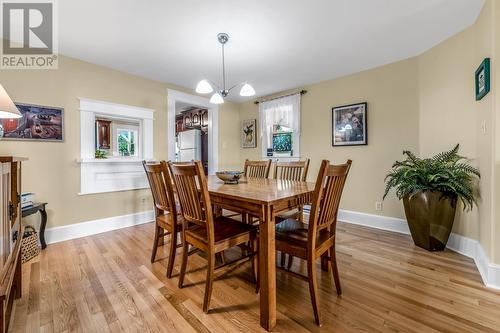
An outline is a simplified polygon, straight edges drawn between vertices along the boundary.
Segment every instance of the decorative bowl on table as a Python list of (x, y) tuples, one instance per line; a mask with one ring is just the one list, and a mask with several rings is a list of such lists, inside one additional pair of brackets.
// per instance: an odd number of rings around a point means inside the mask
[(238, 184), (240, 178), (243, 174), (243, 172), (237, 171), (219, 171), (221, 172), (216, 172), (216, 176), (220, 179), (226, 184)]

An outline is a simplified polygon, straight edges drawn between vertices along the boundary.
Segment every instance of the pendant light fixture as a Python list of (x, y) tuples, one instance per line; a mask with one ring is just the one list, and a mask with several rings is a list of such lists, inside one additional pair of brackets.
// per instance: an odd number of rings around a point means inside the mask
[[(228, 89), (226, 87), (225, 59), (224, 47), (229, 39), (229, 35), (225, 33), (219, 33), (217, 36), (218, 40), (222, 47), (222, 88), (209, 81), (205, 79), (199, 82), (196, 87), (196, 92), (202, 94), (208, 94), (214, 92), (210, 99), (210, 103), (216, 104), (220, 104), (224, 103), (224, 99), (229, 93), (233, 89), (241, 85), (240, 96), (248, 97), (255, 95), (255, 91), (253, 87), (246, 82), (241, 83), (234, 86)], [(216, 86), (215, 92), (213, 86)]]

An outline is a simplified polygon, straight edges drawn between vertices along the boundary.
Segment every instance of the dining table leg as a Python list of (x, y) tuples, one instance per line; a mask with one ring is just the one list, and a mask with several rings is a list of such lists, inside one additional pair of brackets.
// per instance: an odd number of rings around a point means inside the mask
[(276, 289), (275, 234), (275, 227), (273, 215), (272, 206), (268, 205), (263, 206), (263, 218), (259, 224), (259, 264), (260, 286), (260, 323), (262, 327), (268, 331), (270, 331), (276, 326)]

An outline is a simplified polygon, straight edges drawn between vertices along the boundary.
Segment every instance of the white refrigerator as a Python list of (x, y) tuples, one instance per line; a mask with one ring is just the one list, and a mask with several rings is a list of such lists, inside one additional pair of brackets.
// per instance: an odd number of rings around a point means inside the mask
[(177, 142), (179, 150), (178, 159), (179, 162), (182, 162), (196, 160), (201, 160), (201, 130), (192, 129), (194, 130), (183, 131), (178, 134), (178, 142)]

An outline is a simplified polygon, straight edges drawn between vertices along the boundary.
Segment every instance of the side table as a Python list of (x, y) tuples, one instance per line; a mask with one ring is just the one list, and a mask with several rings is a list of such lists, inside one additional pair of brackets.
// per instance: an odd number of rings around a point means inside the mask
[(40, 227), (39, 234), (39, 238), (41, 243), (42, 249), (46, 249), (45, 234), (44, 236), (47, 220), (47, 215), (45, 207), (46, 207), (47, 203), (34, 203), (32, 206), (26, 207), (22, 209), (22, 217), (26, 217), (34, 214), (38, 212), (40, 213), (41, 217)]

